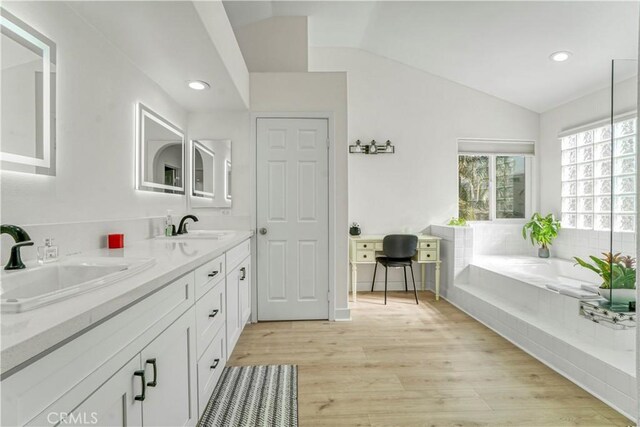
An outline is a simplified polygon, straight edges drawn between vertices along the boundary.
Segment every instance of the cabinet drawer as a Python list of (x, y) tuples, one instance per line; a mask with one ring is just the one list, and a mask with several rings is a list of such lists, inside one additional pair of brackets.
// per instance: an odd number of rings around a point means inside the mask
[(370, 250), (381, 251), (383, 250), (383, 246), (382, 242), (360, 242), (356, 244), (356, 247), (358, 251), (365, 250)]
[(437, 241), (433, 240), (435, 241), (421, 241), (419, 244), (419, 248), (422, 249), (436, 249), (437, 247)]
[(248, 239), (226, 252), (226, 267), (227, 271), (231, 271), (243, 260), (250, 255), (250, 239)]
[(225, 277), (225, 256), (224, 254), (195, 269), (195, 295), (196, 299), (201, 298), (209, 290), (218, 283)]
[(199, 416), (202, 416), (203, 413), (215, 387), (226, 365), (225, 352), (226, 341), (224, 327), (216, 335), (211, 343), (199, 360), (197, 365), (198, 385), (198, 400)]
[(196, 320), (197, 342), (197, 351), (199, 357), (210, 344), (213, 338), (223, 325), (226, 317), (225, 300), (225, 285), (224, 281), (220, 281), (217, 285), (196, 302)]
[(359, 250), (373, 250), (375, 247), (375, 243), (373, 242), (360, 242), (356, 244), (356, 248)]
[(437, 250), (420, 250), (419, 253), (419, 261), (437, 261)]
[(369, 261), (371, 262), (375, 262), (375, 251), (373, 250), (358, 250), (356, 254), (356, 261), (359, 262), (365, 262)]

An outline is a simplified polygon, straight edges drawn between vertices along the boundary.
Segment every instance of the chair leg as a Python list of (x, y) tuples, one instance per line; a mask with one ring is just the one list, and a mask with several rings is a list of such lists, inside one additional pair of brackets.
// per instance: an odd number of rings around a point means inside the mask
[(413, 284), (414, 290), (414, 294), (416, 302), (416, 304), (419, 304), (416, 287), (414, 274), (413, 269), (412, 263), (411, 265), (411, 271)]
[(385, 265), (385, 284), (384, 299), (384, 303), (386, 306), (387, 302), (387, 277), (388, 269)]
[(374, 269), (373, 277), (372, 282), (371, 292), (375, 291), (374, 290), (374, 287), (376, 275), (378, 262), (376, 262)]
[(403, 266), (404, 278), (405, 288), (405, 292), (408, 292), (407, 273), (406, 270), (406, 266)]

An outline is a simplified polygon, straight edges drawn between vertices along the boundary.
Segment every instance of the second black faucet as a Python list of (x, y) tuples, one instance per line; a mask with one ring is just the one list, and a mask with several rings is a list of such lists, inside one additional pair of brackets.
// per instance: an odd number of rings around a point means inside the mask
[(190, 215), (185, 215), (180, 221), (176, 235), (188, 234), (186, 220), (189, 219), (193, 220), (194, 222), (198, 222), (198, 218), (194, 215), (188, 214)]

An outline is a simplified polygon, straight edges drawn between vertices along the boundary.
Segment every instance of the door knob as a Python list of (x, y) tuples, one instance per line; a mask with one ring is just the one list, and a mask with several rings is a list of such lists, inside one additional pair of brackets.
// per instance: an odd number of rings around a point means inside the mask
[(259, 233), (262, 235), (266, 235), (267, 233), (267, 229), (263, 227), (264, 228), (260, 228), (259, 231)]

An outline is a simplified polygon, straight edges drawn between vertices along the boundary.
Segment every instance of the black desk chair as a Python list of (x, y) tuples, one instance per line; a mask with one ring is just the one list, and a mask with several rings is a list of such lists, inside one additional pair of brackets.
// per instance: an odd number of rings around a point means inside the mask
[(383, 251), (384, 255), (376, 257), (376, 261), (373, 278), (371, 291), (373, 293), (378, 262), (385, 267), (385, 306), (387, 303), (387, 278), (388, 268), (398, 268), (402, 267), (404, 272), (405, 287), (405, 291), (408, 291), (406, 266), (410, 266), (416, 303), (419, 304), (412, 265), (412, 258), (417, 254), (418, 237), (414, 235), (388, 235), (383, 238)]

